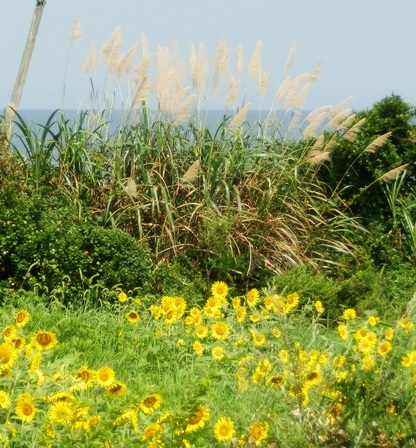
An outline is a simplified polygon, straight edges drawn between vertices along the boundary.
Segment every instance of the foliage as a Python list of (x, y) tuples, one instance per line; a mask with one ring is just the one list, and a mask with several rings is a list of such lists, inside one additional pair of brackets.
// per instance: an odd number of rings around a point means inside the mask
[(139, 243), (132, 237), (121, 231), (100, 228), (87, 220), (77, 221), (77, 210), (62, 197), (54, 196), (47, 198), (45, 193), (31, 196), (23, 192), (14, 196), (13, 201), (2, 199), (0, 211), (0, 243), (1, 263), (0, 278), (3, 285), (7, 287), (20, 287), (39, 290), (39, 292), (57, 296), (64, 302), (82, 300), (83, 292), (94, 284), (110, 289), (122, 283), (127, 289), (144, 288), (150, 284), (151, 266), (148, 249), (144, 243)]
[(388, 206), (383, 192), (384, 184), (402, 173), (406, 167), (406, 174), (403, 189), (403, 193), (407, 192), (414, 187), (414, 182), (416, 155), (416, 145), (414, 127), (414, 120), (416, 116), (416, 109), (404, 101), (400, 96), (392, 94), (376, 103), (368, 110), (357, 113), (355, 117), (355, 125), (365, 119), (355, 140), (341, 139), (334, 147), (331, 153), (331, 160), (327, 165), (328, 169), (322, 170), (322, 175), (325, 180), (332, 188), (336, 189), (355, 215), (361, 216), (367, 224), (372, 220), (384, 221), (389, 215)]

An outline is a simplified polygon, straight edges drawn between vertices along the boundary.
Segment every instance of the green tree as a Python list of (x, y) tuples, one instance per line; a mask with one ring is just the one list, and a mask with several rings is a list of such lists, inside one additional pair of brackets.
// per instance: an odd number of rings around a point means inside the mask
[(356, 140), (352, 142), (340, 139), (337, 145), (332, 152), (330, 161), (326, 163), (321, 171), (321, 175), (331, 188), (337, 192), (354, 214), (362, 216), (366, 222), (386, 219), (389, 213), (389, 209), (384, 192), (385, 183), (392, 180), (406, 169), (406, 175), (401, 194), (405, 194), (415, 185), (416, 149), (415, 128), (416, 108), (404, 101), (400, 96), (393, 94), (376, 103), (371, 109), (356, 114), (356, 122), (365, 119)]

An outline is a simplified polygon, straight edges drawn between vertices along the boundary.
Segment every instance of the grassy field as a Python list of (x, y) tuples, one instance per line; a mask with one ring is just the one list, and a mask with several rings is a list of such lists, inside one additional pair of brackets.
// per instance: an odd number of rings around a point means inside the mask
[(3, 446), (50, 447), (138, 446), (159, 447), (262, 446), (266, 447), (357, 446), (414, 446), (416, 429), (415, 400), (416, 367), (415, 298), (411, 299), (404, 315), (381, 319), (375, 311), (359, 315), (349, 308), (335, 321), (328, 320), (324, 302), (316, 300), (299, 307), (299, 296), (295, 291), (284, 296), (277, 292), (253, 289), (243, 296), (233, 296), (224, 282), (215, 282), (211, 288), (211, 295), (201, 307), (189, 307), (185, 297), (162, 296), (151, 302), (119, 292), (113, 305), (69, 311), (53, 304), (47, 308), (33, 296), (14, 297), (15, 303), (3, 306), (0, 317), (3, 328), (3, 341), (1, 345), (1, 434)]

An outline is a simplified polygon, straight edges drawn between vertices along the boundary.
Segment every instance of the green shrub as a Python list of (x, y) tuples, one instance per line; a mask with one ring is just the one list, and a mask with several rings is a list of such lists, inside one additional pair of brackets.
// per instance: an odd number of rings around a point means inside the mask
[(14, 288), (38, 289), (42, 293), (52, 294), (58, 292), (64, 301), (78, 301), (85, 290), (93, 285), (99, 285), (104, 288), (113, 288), (120, 284), (124, 290), (142, 289), (149, 285), (152, 267), (147, 246), (122, 231), (100, 228), (91, 221), (78, 222), (76, 211), (62, 198), (37, 194), (32, 197), (21, 193), (14, 203), (2, 204), (0, 212), (0, 251), (1, 257), (0, 280), (3, 286)]

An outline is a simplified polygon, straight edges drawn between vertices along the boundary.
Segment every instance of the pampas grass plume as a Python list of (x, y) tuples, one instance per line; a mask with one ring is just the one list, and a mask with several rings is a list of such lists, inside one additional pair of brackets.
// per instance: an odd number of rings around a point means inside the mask
[(251, 60), (248, 67), (248, 75), (249, 79), (258, 79), (261, 72), (261, 55), (262, 47), (263, 45), (261, 41), (257, 41)]
[(297, 43), (295, 42), (293, 42), (290, 49), (286, 60), (285, 67), (285, 71), (289, 71), (290, 70), (294, 67), (294, 63), (297, 49)]
[(233, 118), (230, 122), (228, 127), (230, 131), (235, 131), (239, 129), (241, 127), (245, 120), (250, 106), (250, 102), (240, 109), (240, 110)]
[(388, 132), (378, 137), (365, 148), (364, 152), (374, 153), (376, 151), (380, 148), (385, 144), (392, 133), (391, 131)]
[(386, 182), (390, 182), (396, 179), (398, 175), (400, 175), (409, 165), (409, 163), (406, 163), (396, 168), (389, 171), (381, 176), (380, 179)]
[(70, 46), (71, 46), (77, 43), (81, 40), (83, 34), (81, 30), (80, 21), (79, 23), (78, 19), (75, 19), (73, 25), (70, 41)]

